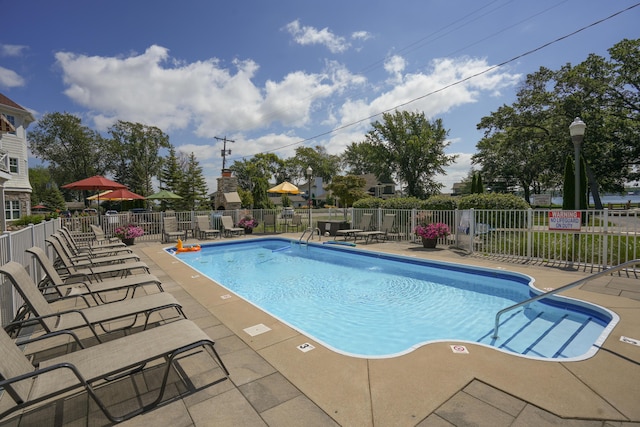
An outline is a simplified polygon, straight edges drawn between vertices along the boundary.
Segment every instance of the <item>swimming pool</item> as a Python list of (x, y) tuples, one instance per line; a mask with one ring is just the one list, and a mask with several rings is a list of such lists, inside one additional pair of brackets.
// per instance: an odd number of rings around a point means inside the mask
[(341, 246), (316, 244), (300, 245), (295, 241), (278, 238), (267, 238), (204, 244), (201, 251), (174, 254), (177, 258), (234, 293), (304, 334), (337, 352), (358, 357), (377, 358), (401, 355), (427, 343), (439, 341), (473, 342), (532, 358), (564, 360), (580, 360), (592, 355), (617, 321), (615, 313), (593, 304), (556, 296), (532, 303), (525, 309), (514, 310), (503, 316), (498, 339), (492, 339), (495, 314), (500, 310), (535, 295), (532, 278), (522, 274), (358, 250)]

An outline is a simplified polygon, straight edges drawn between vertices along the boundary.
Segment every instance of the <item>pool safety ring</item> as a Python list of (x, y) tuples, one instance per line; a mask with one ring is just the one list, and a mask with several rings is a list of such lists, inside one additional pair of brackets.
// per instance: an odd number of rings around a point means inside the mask
[(200, 245), (196, 244), (197, 245), (183, 246), (183, 243), (181, 239), (177, 239), (176, 251), (179, 252), (185, 252), (200, 251), (201, 249)]

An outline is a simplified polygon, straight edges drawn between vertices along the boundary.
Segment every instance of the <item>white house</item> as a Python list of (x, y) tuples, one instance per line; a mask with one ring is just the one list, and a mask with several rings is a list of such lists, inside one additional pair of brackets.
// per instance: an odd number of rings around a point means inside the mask
[(0, 231), (5, 231), (8, 223), (30, 213), (31, 203), (30, 199), (32, 188), (29, 181), (27, 139), (26, 129), (35, 119), (30, 112), (4, 95), (0, 93), (0, 121), (2, 129), (0, 133), (0, 206), (3, 206), (4, 213), (0, 218)]

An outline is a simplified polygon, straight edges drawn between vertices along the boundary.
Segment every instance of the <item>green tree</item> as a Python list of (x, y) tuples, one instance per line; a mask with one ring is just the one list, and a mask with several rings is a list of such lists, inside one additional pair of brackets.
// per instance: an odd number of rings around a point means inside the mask
[(335, 176), (330, 184), (326, 186), (326, 189), (332, 192), (334, 196), (338, 198), (342, 207), (349, 207), (357, 200), (367, 197), (367, 195), (363, 189), (366, 183), (365, 179), (359, 176), (351, 175), (344, 176)]
[(518, 92), (516, 101), (510, 106), (505, 105), (481, 120), (477, 128), (485, 130), (484, 138), (478, 143), (473, 162), (481, 165), (483, 174), (491, 181), (517, 182), (525, 191), (525, 196), (558, 186), (562, 181), (562, 169), (566, 156), (573, 153), (573, 146), (568, 133), (568, 126), (575, 117), (581, 117), (587, 125), (582, 151), (586, 161), (586, 170), (596, 207), (600, 207), (598, 195), (599, 186), (606, 191), (622, 191), (626, 182), (640, 177), (636, 166), (640, 161), (640, 149), (637, 142), (640, 137), (640, 66), (640, 40), (623, 40), (609, 50), (610, 58), (606, 59), (593, 54), (576, 66), (568, 64), (555, 71), (543, 67), (528, 76)]
[(430, 195), (439, 193), (443, 185), (434, 179), (437, 175), (446, 173), (444, 168), (455, 161), (456, 156), (448, 156), (443, 152), (448, 145), (447, 138), (448, 131), (444, 129), (441, 118), (430, 122), (423, 113), (414, 113), (397, 111), (393, 114), (387, 113), (383, 114), (382, 122), (375, 121), (372, 125), (373, 129), (366, 134), (364, 144), (368, 144), (373, 157), (374, 173), (379, 177), (390, 176), (405, 184), (407, 195), (425, 199)]
[(157, 127), (123, 121), (119, 121), (108, 130), (112, 138), (111, 143), (112, 153), (118, 160), (118, 165), (115, 174), (119, 181), (133, 191), (144, 196), (153, 193), (152, 178), (160, 175), (162, 162), (159, 153), (160, 148), (170, 148), (169, 137)]
[(484, 188), (481, 174), (478, 172), (476, 175), (476, 189), (475, 193), (481, 194), (484, 192)]
[(563, 198), (562, 209), (565, 210), (575, 210), (575, 178), (574, 163), (572, 157), (568, 155), (566, 158), (564, 172)]
[[(183, 179), (183, 173), (176, 155), (175, 147), (170, 146), (169, 151), (169, 155), (163, 159), (161, 167), (159, 179), (160, 183), (160, 190), (167, 190), (177, 194), (181, 191), (180, 184)], [(176, 201), (172, 200), (163, 200), (161, 203), (161, 209), (164, 211), (168, 209), (175, 210), (176, 208)]]
[(341, 163), (340, 156), (328, 154), (325, 147), (320, 146), (313, 147), (298, 147), (295, 152), (295, 155), (291, 163), (295, 168), (298, 173), (291, 177), (294, 184), (299, 184), (298, 179), (307, 180), (306, 171), (308, 167), (312, 168), (314, 177), (321, 177), (324, 183), (330, 183), (332, 179), (339, 172)]
[[(107, 141), (96, 132), (82, 125), (80, 118), (68, 113), (50, 113), (44, 115), (37, 123), (35, 127), (28, 135), (30, 150), (36, 158), (48, 162), (48, 167), (53, 181), (60, 185), (69, 183), (96, 175), (103, 175), (110, 170), (113, 163), (113, 158), (109, 153)], [(85, 196), (89, 196), (85, 191)]]
[[(251, 192), (258, 178), (264, 179), (268, 182), (275, 177), (283, 178), (283, 172), (285, 162), (275, 154), (271, 153), (260, 153), (249, 159), (244, 159), (241, 161), (235, 161), (230, 167), (238, 181), (238, 186)], [(285, 176), (283, 180), (288, 180)]]
[(210, 205), (208, 195), (208, 188), (204, 179), (202, 169), (195, 157), (194, 153), (191, 153), (188, 158), (188, 163), (180, 185), (180, 190), (178, 194), (183, 197), (175, 202), (182, 210), (210, 210)]
[(66, 204), (63, 195), (51, 178), (48, 168), (41, 166), (29, 167), (29, 180), (32, 187), (32, 192), (31, 196), (32, 204), (37, 204), (42, 203), (49, 208), (53, 210), (66, 210)]
[(252, 190), (253, 204), (253, 209), (273, 209), (274, 205), (267, 195), (268, 185), (268, 181), (264, 178), (257, 178), (255, 182)]

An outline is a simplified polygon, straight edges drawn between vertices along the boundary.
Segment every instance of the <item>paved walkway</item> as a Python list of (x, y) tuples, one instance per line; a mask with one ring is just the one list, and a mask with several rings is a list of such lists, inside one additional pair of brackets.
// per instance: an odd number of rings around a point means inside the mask
[[(466, 343), (470, 354), (452, 354), (449, 343), (434, 343), (394, 359), (358, 359), (334, 353), (257, 309), (213, 282), (199, 275), (164, 252), (161, 244), (143, 243), (133, 247), (163, 283), (165, 290), (172, 293), (182, 304), (188, 317), (205, 330), (212, 339), (231, 374), (228, 380), (134, 418), (123, 425), (132, 426), (451, 426), (621, 426), (640, 425), (640, 347), (622, 342), (620, 336), (640, 339), (640, 283), (636, 278), (607, 277), (567, 292), (571, 296), (606, 306), (620, 315), (621, 320), (595, 357), (579, 362), (543, 362), (516, 357), (482, 346)], [(539, 288), (554, 288), (586, 276), (582, 273), (478, 259), (442, 249), (429, 250), (407, 243), (377, 243), (357, 248), (518, 271), (533, 276)], [(66, 401), (29, 415), (20, 422), (15, 418), (0, 425), (84, 425), (87, 419), (86, 410), (67, 410), (70, 403)], [(91, 405), (88, 425), (107, 425), (106, 419)], [(270, 327), (269, 332), (251, 337), (243, 329), (260, 324)], [(317, 348), (307, 353), (299, 352), (297, 345), (312, 343)]]

